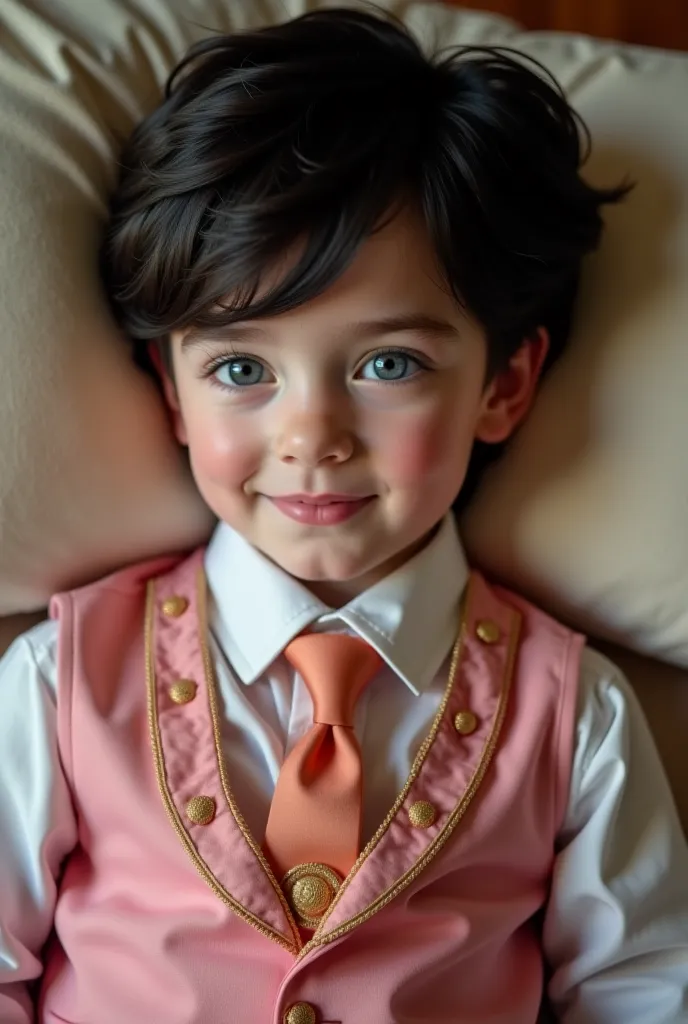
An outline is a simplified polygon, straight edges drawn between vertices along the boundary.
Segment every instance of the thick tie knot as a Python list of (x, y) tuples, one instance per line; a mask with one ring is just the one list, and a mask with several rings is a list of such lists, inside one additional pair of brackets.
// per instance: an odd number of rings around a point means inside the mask
[(381, 663), (381, 658), (371, 646), (358, 637), (336, 634), (310, 634), (298, 636), (285, 648), (285, 656), (302, 677), (311, 695), (314, 706), (314, 723), (352, 728), (355, 706), (364, 688), (376, 673)]

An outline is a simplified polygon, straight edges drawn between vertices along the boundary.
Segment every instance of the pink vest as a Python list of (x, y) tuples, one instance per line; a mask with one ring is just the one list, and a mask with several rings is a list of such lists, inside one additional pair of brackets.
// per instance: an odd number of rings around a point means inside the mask
[[(473, 573), (466, 597), (456, 672), (402, 792), (347, 878), (313, 938), (304, 945), (284, 896), (235, 802), (220, 752), (218, 701), (207, 643), (202, 549), (180, 563), (172, 560), (135, 566), (96, 584), (55, 598), (50, 613), (59, 619), (58, 745), (78, 813), (79, 843), (66, 862), (39, 1003), (39, 1022), (67, 1024), (388, 1024), (393, 1022), (534, 1024), (542, 998), (543, 976), (537, 913), (547, 898), (556, 837), (566, 807), (571, 767), (581, 639), (516, 597), (492, 587)], [(185, 598), (183, 614), (170, 615), (169, 597)], [(190, 814), (189, 802), (200, 795), (207, 814)], [(190, 681), (180, 701), (178, 680)]]

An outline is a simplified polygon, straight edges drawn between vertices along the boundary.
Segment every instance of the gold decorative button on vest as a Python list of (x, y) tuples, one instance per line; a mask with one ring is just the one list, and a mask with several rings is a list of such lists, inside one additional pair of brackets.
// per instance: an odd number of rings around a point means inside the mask
[(434, 806), (428, 801), (416, 801), (408, 810), (409, 819), (413, 827), (422, 829), (430, 827), (434, 822), (436, 818), (436, 811)]
[(211, 797), (203, 795), (199, 795), (190, 799), (186, 805), (186, 813), (188, 817), (193, 823), (201, 825), (207, 825), (215, 818), (216, 806), (215, 800)]
[(291, 1006), (284, 1016), (284, 1024), (317, 1024), (317, 1015), (312, 1005), (305, 1002), (299, 1002)]
[(477, 623), (475, 632), (479, 640), (485, 644), (490, 645), (497, 643), (501, 636), (501, 631), (498, 625), (494, 622), (490, 620), (484, 620)]
[(172, 701), (177, 704), (186, 704), (193, 700), (196, 695), (197, 689), (197, 685), (193, 680), (185, 679), (180, 679), (170, 686), (169, 695)]
[(182, 596), (176, 595), (165, 599), (162, 605), (162, 611), (165, 616), (175, 618), (180, 616), (185, 612), (188, 607), (188, 600)]
[(290, 869), (285, 875), (282, 881), (282, 888), (299, 925), (307, 929), (316, 929), (323, 915), (329, 908), (341, 884), (341, 879), (337, 872), (322, 863), (306, 863)]
[(469, 710), (462, 710), (457, 713), (454, 718), (454, 724), (456, 731), (463, 735), (469, 735), (473, 733), (477, 727), (477, 719), (475, 714)]

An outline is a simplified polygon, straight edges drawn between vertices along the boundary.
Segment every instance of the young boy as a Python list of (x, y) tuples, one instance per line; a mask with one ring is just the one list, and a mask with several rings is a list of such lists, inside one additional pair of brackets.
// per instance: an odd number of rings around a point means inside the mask
[(505, 52), (471, 50), (428, 60), (398, 24), (366, 13), (329, 9), (256, 33), (206, 40), (183, 61), (160, 108), (139, 127), (126, 150), (102, 257), (107, 288), (125, 331), (150, 352), (199, 489), (221, 522), (207, 550), (133, 567), (52, 602), (52, 619), (16, 642), (0, 668), (0, 1021), (105, 1024), (422, 1024), (534, 1024), (545, 1001), (566, 1024), (655, 1024), (688, 1021), (688, 856), (664, 775), (638, 705), (616, 668), (567, 629), (467, 568), (452, 512), (477, 445), (501, 444), (527, 415), (542, 369), (564, 346), (582, 259), (600, 240), (600, 206), (625, 190), (596, 191), (581, 179), (577, 121), (560, 93), (541, 73)]

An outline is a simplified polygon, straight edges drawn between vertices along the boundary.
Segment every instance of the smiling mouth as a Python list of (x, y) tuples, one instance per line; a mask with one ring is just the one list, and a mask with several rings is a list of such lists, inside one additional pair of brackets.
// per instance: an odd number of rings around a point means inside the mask
[(293, 494), (277, 496), (276, 499), (315, 505), (323, 505), (335, 503), (341, 503), (349, 501), (358, 501), (366, 499), (372, 495), (357, 495), (338, 493), (323, 493), (319, 494), (309, 493), (297, 493)]
[(270, 500), (277, 509), (290, 519), (306, 525), (318, 525), (323, 526), (340, 524), (352, 518), (369, 505), (374, 499), (374, 494), (363, 497), (331, 494), (313, 495), (300, 494), (277, 497), (271, 497)]

